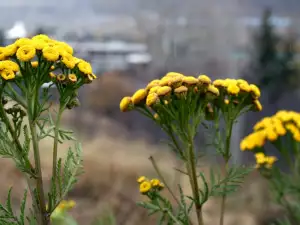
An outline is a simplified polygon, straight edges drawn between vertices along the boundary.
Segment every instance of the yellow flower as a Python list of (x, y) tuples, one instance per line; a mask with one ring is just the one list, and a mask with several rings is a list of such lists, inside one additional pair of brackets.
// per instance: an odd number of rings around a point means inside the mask
[(15, 73), (10, 69), (3, 69), (5, 70), (1, 70), (0, 73), (1, 77), (6, 80), (10, 80), (15, 78)]
[(88, 74), (87, 77), (89, 81), (93, 81), (94, 80), (96, 76), (93, 74)]
[(32, 45), (33, 41), (31, 39), (27, 38), (18, 38), (20, 39), (16, 40), (15, 45), (19, 48), (25, 45)]
[(77, 78), (75, 74), (70, 74), (69, 73), (68, 78), (71, 82), (76, 82), (77, 80)]
[(259, 89), (256, 85), (252, 84), (250, 86), (251, 91), (253, 94), (254, 98), (258, 98), (262, 95), (261, 94)]
[(39, 35), (34, 35), (36, 36), (32, 37), (32, 40), (37, 41), (48, 41), (50, 39), (47, 35), (43, 34), (37, 34)]
[(147, 96), (146, 101), (146, 105), (150, 107), (159, 101), (157, 100), (159, 99), (157, 94), (155, 93), (151, 93)]
[(85, 74), (92, 74), (92, 68), (90, 64), (90, 63), (87, 62), (83, 60), (82, 60), (78, 63), (78, 67), (79, 71)]
[(156, 118), (156, 120), (159, 119), (159, 116), (156, 112), (153, 116), (155, 120)]
[(36, 40), (32, 42), (32, 44), (35, 48), (37, 50), (41, 50), (46, 47), (47, 47), (47, 43), (45, 41), (41, 40)]
[(238, 85), (241, 91), (248, 92), (252, 91), (251, 90), (251, 89), (248, 83), (239, 83)]
[(264, 164), (265, 162), (265, 157), (264, 153), (263, 153), (259, 152), (261, 153), (256, 153), (255, 155), (257, 165), (258, 164)]
[(155, 86), (150, 89), (148, 94), (155, 93), (156, 93), (159, 88), (161, 87), (159, 86)]
[(193, 85), (198, 84), (198, 79), (194, 78), (196, 77), (190, 76), (185, 76), (187, 77), (183, 77), (182, 81), (184, 81), (182, 82), (188, 85)]
[(229, 100), (227, 99), (225, 99), (224, 102), (227, 106), (229, 104)]
[(268, 169), (272, 168), (273, 164), (277, 161), (277, 158), (274, 156), (266, 156), (265, 160), (266, 166)]
[(140, 186), (140, 193), (144, 194), (148, 193), (151, 189), (152, 187), (150, 182), (149, 181), (145, 181), (141, 183)]
[(36, 53), (36, 49), (31, 45), (24, 45), (20, 47), (17, 51), (16, 55), (19, 60), (25, 62), (32, 60), (35, 57)]
[(5, 47), (0, 47), (0, 60), (4, 60), (7, 56), (7, 51)]
[(63, 74), (59, 74), (57, 77), (57, 80), (60, 81), (64, 81), (66, 78), (67, 77)]
[(260, 102), (258, 101), (260, 100), (255, 99), (257, 100), (253, 100), (255, 101), (253, 102), (256, 110), (258, 111), (262, 111), (262, 106)]
[(122, 112), (126, 112), (129, 108), (129, 107), (132, 103), (131, 97), (127, 97), (129, 96), (125, 97), (120, 101), (120, 109)]
[(45, 47), (44, 49), (43, 47), (42, 54), (43, 52), (43, 57), (48, 61), (53, 62), (57, 61), (59, 58), (59, 54), (57, 50), (55, 48), (51, 47)]
[(32, 63), (31, 61), (31, 65), (33, 68), (37, 68), (38, 66), (38, 61), (33, 61)]
[(50, 70), (55, 70), (55, 66), (53, 64), (50, 68)]
[(180, 73), (174, 72), (169, 72), (164, 76), (167, 77), (184, 77), (184, 75)]
[(272, 142), (277, 140), (278, 136), (278, 134), (272, 129), (274, 128), (268, 128), (264, 131), (266, 132), (266, 137), (267, 135), (268, 140)]
[[(72, 55), (67, 53), (63, 54), (61, 61), (67, 68), (72, 69), (74, 68), (76, 64), (74, 59)], [(90, 65), (90, 64), (84, 61), (80, 66), (79, 70), (84, 73), (86, 74), (90, 74), (92, 73), (92, 69), (90, 67), (89, 69)], [(86, 72), (83, 72), (84, 71)]]
[(160, 87), (156, 92), (158, 96), (164, 96), (169, 94), (172, 90), (172, 88), (168, 86), (162, 86), (164, 87)]
[(276, 123), (275, 122), (274, 127), (275, 131), (278, 135), (282, 136), (286, 134), (286, 130), (283, 125), (281, 121), (280, 121)]
[(151, 81), (147, 86), (146, 89), (149, 90), (153, 88), (154, 87), (159, 86), (160, 80), (155, 80)]
[(226, 83), (225, 84), (224, 80), (218, 79), (214, 81), (213, 84), (215, 87), (225, 87)]
[(272, 122), (272, 119), (270, 117), (266, 117), (264, 118), (260, 121), (256, 123), (254, 127), (254, 131), (256, 131), (262, 128), (264, 128), (270, 126)]
[[(5, 56), (9, 57), (14, 55), (15, 54), (17, 50), (17, 46), (14, 44), (12, 44), (5, 47)], [(1, 55), (0, 53), (0, 57), (1, 59)]]
[(179, 86), (181, 87), (176, 88), (174, 91), (175, 94), (180, 97), (186, 95), (187, 91), (188, 93), (188, 88), (184, 86)]
[(150, 182), (152, 187), (159, 187), (160, 185), (160, 180), (156, 179), (152, 179)]
[(198, 77), (198, 81), (199, 80), (201, 84), (206, 84), (207, 85), (211, 83), (211, 79), (206, 75), (201, 75)]
[(8, 60), (4, 60), (6, 61), (2, 61), (1, 60), (0, 65), (1, 63), (0, 68), (6, 68), (13, 71), (14, 72), (18, 72), (20, 70), (19, 66), (16, 62)]
[(219, 96), (220, 92), (219, 94), (219, 89), (213, 85), (209, 85), (208, 88), (208, 90), (207, 91), (215, 95), (215, 96)]
[(144, 176), (140, 176), (137, 180), (138, 183), (141, 183), (147, 180), (148, 179)]
[(57, 41), (57, 45), (63, 48), (66, 53), (67, 51), (67, 53), (72, 55), (73, 53), (73, 48), (71, 46), (64, 42), (61, 42)]
[(132, 99), (133, 104), (137, 104), (144, 100), (147, 96), (147, 93), (145, 89), (140, 89), (138, 90), (133, 94)]
[(56, 78), (56, 75), (52, 72), (50, 72), (49, 75), (51, 78)]
[(171, 83), (172, 78), (170, 77), (164, 77), (160, 80), (159, 85), (160, 86), (165, 86), (169, 85), (170, 81)]
[(174, 76), (176, 77), (171, 77), (170, 81), (169, 81), (168, 85), (174, 87), (172, 88), (176, 88), (179, 87), (182, 83), (182, 77), (178, 76)]
[(229, 94), (236, 95), (239, 93), (240, 89), (236, 84), (229, 84), (227, 88), (227, 91)]

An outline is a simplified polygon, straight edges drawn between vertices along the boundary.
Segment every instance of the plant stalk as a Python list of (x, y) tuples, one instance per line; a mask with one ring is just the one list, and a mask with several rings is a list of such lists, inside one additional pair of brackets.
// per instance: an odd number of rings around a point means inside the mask
[[(225, 165), (224, 171), (225, 177), (228, 175), (228, 169), (230, 157), (231, 157), (230, 152), (230, 148), (232, 132), (234, 120), (233, 119), (229, 119), (228, 125), (229, 125), (227, 129), (226, 138), (225, 153), (223, 157), (224, 157)], [(223, 184), (225, 185), (224, 186), (223, 193), (221, 202), (220, 219), (219, 225), (223, 225), (224, 224), (224, 220), (226, 203), (227, 194), (224, 192), (226, 192), (227, 182)]]
[(58, 143), (59, 127), (62, 115), (64, 109), (65, 108), (60, 105), (59, 111), (57, 117), (55, 125), (54, 136), (53, 153), (53, 158), (52, 171), (52, 175), (53, 181), (52, 185), (56, 185), (57, 177), (57, 161)]

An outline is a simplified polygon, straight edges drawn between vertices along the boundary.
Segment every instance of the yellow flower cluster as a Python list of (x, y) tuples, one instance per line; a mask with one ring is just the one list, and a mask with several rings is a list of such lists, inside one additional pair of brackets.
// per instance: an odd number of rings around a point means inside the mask
[(300, 113), (289, 111), (281, 110), (271, 117), (264, 117), (261, 121), (257, 122), (253, 128), (254, 132), (249, 135), (242, 140), (240, 144), (241, 151), (247, 150), (251, 150), (255, 148), (263, 146), (267, 140), (273, 142), (277, 140), (280, 136), (285, 136), (288, 130), (291, 133), (294, 140), (300, 143)]
[(269, 169), (272, 168), (273, 164), (277, 161), (277, 158), (274, 156), (266, 156), (264, 153), (260, 152), (255, 154), (256, 164), (256, 168), (264, 167)]
[[(96, 77), (93, 73), (91, 65), (82, 59), (79, 59), (73, 56), (73, 48), (66, 43), (54, 40), (45, 35), (37, 35), (31, 38), (21, 38), (17, 40), (12, 44), (5, 47), (0, 47), (0, 76), (5, 80), (10, 80), (15, 78), (17, 73), (21, 71), (21, 75), (24, 76), (23, 72), (26, 71), (31, 73), (30, 75), (38, 74), (39, 76), (43, 76), (43, 73), (48, 71), (46, 75), (50, 74), (49, 79), (62, 82), (68, 81), (71, 83), (79, 83), (81, 84), (90, 82), (96, 78)], [(58, 78), (53, 71), (59, 69), (60, 69), (64, 79), (58, 79)]]
[(193, 94), (195, 96), (201, 96), (209, 100), (221, 99), (223, 104), (229, 105), (231, 101), (236, 105), (241, 101), (245, 105), (251, 105), (253, 109), (259, 111), (263, 109), (259, 101), (260, 91), (258, 87), (252, 84), (248, 84), (245, 80), (238, 79), (240, 80), (227, 79), (223, 80), (219, 79), (212, 82), (210, 78), (204, 74), (197, 77), (189, 76), (174, 72), (169, 72), (159, 80), (152, 80), (145, 88), (137, 90), (132, 96), (127, 96), (122, 99), (120, 103), (120, 110), (123, 112), (131, 110), (136, 106), (145, 106), (153, 108), (159, 104), (168, 104), (177, 99), (185, 99), (189, 94)]
[(159, 191), (163, 189), (164, 187), (164, 185), (160, 180), (156, 179), (152, 179), (150, 180), (144, 176), (142, 176), (138, 178), (137, 181), (140, 185), (140, 193), (142, 194), (146, 194), (152, 191)]

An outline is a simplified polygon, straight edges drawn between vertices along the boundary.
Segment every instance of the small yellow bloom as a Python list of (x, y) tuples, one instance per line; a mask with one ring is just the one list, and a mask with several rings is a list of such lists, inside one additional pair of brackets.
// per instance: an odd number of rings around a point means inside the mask
[(181, 86), (179, 87), (174, 90), (174, 93), (180, 96), (182, 96), (186, 95), (187, 91), (188, 93), (188, 88), (185, 86)]
[(207, 84), (205, 85), (211, 84), (211, 79), (206, 75), (201, 75), (198, 77), (198, 81), (199, 80), (201, 84)]
[(250, 86), (251, 91), (253, 94), (254, 98), (259, 98), (261, 95), (260, 90), (256, 85), (252, 84)]
[(149, 181), (145, 181), (141, 183), (140, 186), (140, 193), (144, 194), (148, 193), (151, 189), (152, 187), (150, 182)]
[(20, 70), (19, 66), (16, 62), (9, 60), (4, 60), (6, 61), (2, 61), (1, 60), (0, 65), (1, 63), (0, 68), (6, 68), (13, 71), (14, 72), (18, 72)]
[(239, 83), (238, 85), (241, 91), (247, 92), (247, 93), (251, 91), (251, 89), (248, 83)]
[(240, 92), (240, 88), (235, 84), (229, 84), (227, 88), (227, 91), (229, 94), (236, 95)]
[(160, 80), (155, 80), (151, 81), (147, 86), (146, 89), (149, 90), (153, 88), (154, 87), (155, 87), (159, 86)]
[(56, 75), (52, 72), (50, 72), (49, 75), (51, 78), (56, 78)]
[(0, 60), (4, 60), (7, 56), (7, 51), (5, 47), (0, 47)]
[(59, 58), (59, 54), (57, 50), (55, 48), (51, 47), (45, 47), (44, 49), (43, 47), (42, 54), (43, 52), (43, 57), (48, 61), (53, 62), (57, 61)]
[(144, 89), (140, 89), (138, 90), (133, 94), (132, 99), (133, 104), (137, 104), (144, 100), (147, 96), (147, 91)]
[(63, 81), (66, 80), (66, 76), (63, 74), (59, 74), (57, 77), (58, 82), (59, 81)]
[(15, 45), (19, 48), (25, 45), (31, 45), (32, 47), (33, 41), (31, 39), (27, 38), (18, 38), (20, 39), (16, 40)]
[(155, 120), (156, 118), (156, 120), (159, 119), (159, 116), (156, 112), (153, 116)]
[(124, 112), (128, 111), (129, 107), (132, 103), (131, 97), (127, 97), (129, 96), (125, 97), (120, 101), (120, 109), (123, 113)]
[(32, 42), (32, 44), (35, 48), (37, 50), (41, 50), (46, 47), (47, 47), (47, 43), (45, 41), (41, 40), (36, 40)]
[(198, 84), (198, 79), (192, 76), (185, 76), (187, 77), (183, 77), (182, 81), (184, 81), (182, 82), (188, 85), (194, 85)]
[(159, 187), (160, 183), (161, 182), (157, 179), (152, 179), (150, 182), (152, 187)]
[(31, 65), (33, 68), (37, 68), (38, 66), (38, 61), (33, 61), (32, 63), (31, 61)]
[(226, 83), (225, 84), (224, 80), (218, 79), (214, 81), (213, 84), (215, 87), (225, 87)]
[(15, 78), (15, 72), (14, 74), (13, 70), (9, 69), (3, 69), (5, 70), (1, 70), (0, 73), (1, 77), (6, 80), (10, 80)]
[(215, 95), (215, 96), (219, 96), (220, 95), (219, 90), (218, 88), (213, 85), (209, 85), (208, 88), (208, 90), (207, 91)]
[(66, 43), (65, 42), (61, 42), (57, 41), (57, 45), (63, 48), (66, 53), (67, 51), (67, 53), (72, 55), (73, 53), (74, 52), (72, 47)]
[(87, 62), (83, 60), (82, 60), (78, 63), (78, 67), (79, 71), (85, 74), (92, 74), (93, 72), (92, 73), (92, 68), (90, 64), (90, 63)]
[(156, 93), (159, 88), (161, 87), (159, 86), (155, 86), (150, 89), (148, 94), (155, 93)]
[(32, 40), (37, 41), (48, 41), (50, 39), (47, 35), (43, 34), (37, 34), (39, 35), (34, 35), (36, 36), (32, 37)]
[[(61, 61), (67, 68), (72, 69), (74, 68), (76, 64), (74, 59), (72, 55), (67, 53), (64, 53), (62, 57)], [(92, 69), (89, 63), (88, 63), (84, 61), (80, 63), (82, 64), (77, 64), (79, 65), (78, 66), (79, 70), (85, 74), (90, 74), (92, 73)], [(79, 66), (80, 65), (80, 68)]]
[(31, 45), (24, 45), (20, 47), (17, 51), (16, 55), (19, 60), (25, 62), (32, 60), (35, 57), (36, 53), (36, 49)]
[(273, 164), (277, 161), (277, 158), (274, 156), (266, 156), (265, 160), (266, 166), (268, 169), (272, 168)]
[(157, 94), (155, 93), (151, 93), (147, 96), (146, 101), (146, 105), (150, 107), (159, 101), (159, 98)]
[(95, 79), (95, 75), (91, 74), (88, 74), (87, 77), (89, 81), (93, 81)]
[(69, 74), (68, 77), (69, 80), (74, 83), (77, 81), (77, 78), (75, 74)]
[(268, 128), (264, 131), (266, 132), (266, 137), (267, 135), (268, 140), (272, 142), (277, 140), (278, 139), (278, 135), (272, 128)]
[[(17, 47), (15, 44), (12, 44), (5, 47), (5, 53), (4, 53), (6, 57), (9, 57), (14, 55), (15, 53), (16, 55)], [(1, 53), (0, 55), (0, 60), (1, 58)]]
[(184, 77), (184, 75), (180, 73), (174, 72), (169, 72), (164, 76), (167, 77)]
[(229, 100), (227, 99), (225, 99), (224, 102), (227, 106), (229, 104)]
[(138, 183), (141, 183), (147, 180), (148, 179), (144, 176), (140, 176), (137, 180)]
[(171, 77), (164, 77), (160, 80), (159, 85), (160, 86), (168, 86), (170, 83), (172, 79)]
[(164, 87), (160, 87), (156, 92), (158, 96), (164, 96), (169, 94), (170, 92), (171, 94), (172, 88), (168, 86), (162, 86)]
[(182, 77), (178, 76), (174, 76), (176, 77), (172, 77), (169, 82), (168, 85), (174, 88), (175, 88), (179, 87), (182, 83)]
[(255, 107), (257, 111), (262, 111), (262, 107), (263, 108), (259, 100), (255, 99), (257, 100), (253, 100), (255, 101), (253, 102)]

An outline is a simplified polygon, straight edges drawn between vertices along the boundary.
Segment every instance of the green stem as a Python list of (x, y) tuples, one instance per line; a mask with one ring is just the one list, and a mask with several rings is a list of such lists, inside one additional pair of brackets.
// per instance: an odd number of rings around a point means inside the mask
[(57, 158), (58, 146), (59, 136), (58, 138), (59, 132), (59, 127), (62, 115), (64, 108), (64, 106), (60, 105), (59, 111), (57, 117), (55, 125), (54, 136), (53, 152), (53, 156), (52, 173), (52, 177), (53, 181), (52, 185), (56, 185), (57, 177)]
[[(228, 170), (229, 162), (231, 156), (230, 151), (230, 147), (232, 132), (233, 127), (234, 119), (229, 119), (228, 124), (228, 128), (226, 135), (225, 154), (223, 155), (225, 163), (225, 178), (228, 174)], [(224, 185), (223, 193), (221, 203), (220, 220), (219, 224), (222, 225), (224, 224), (224, 218), (226, 202), (227, 194), (226, 195), (227, 181)]]
[(192, 188), (193, 196), (195, 202), (195, 206), (198, 223), (198, 225), (203, 225), (202, 206), (200, 202), (199, 188), (197, 179), (196, 168), (195, 158), (194, 145), (192, 138), (191, 137), (187, 152), (187, 159), (186, 164), (190, 182)]

